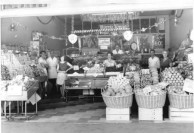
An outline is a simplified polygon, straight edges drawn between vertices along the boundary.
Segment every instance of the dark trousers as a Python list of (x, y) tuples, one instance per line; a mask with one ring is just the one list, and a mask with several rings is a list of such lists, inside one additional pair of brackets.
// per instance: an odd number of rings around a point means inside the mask
[(46, 90), (45, 86), (45, 82), (39, 82), (39, 88), (38, 93), (41, 97), (42, 98), (44, 99), (45, 97), (46, 91), (44, 90)]
[(57, 88), (56, 83), (56, 79), (48, 79), (48, 80), (52, 85), (51, 91), (50, 92), (49, 97), (55, 97), (57, 94)]

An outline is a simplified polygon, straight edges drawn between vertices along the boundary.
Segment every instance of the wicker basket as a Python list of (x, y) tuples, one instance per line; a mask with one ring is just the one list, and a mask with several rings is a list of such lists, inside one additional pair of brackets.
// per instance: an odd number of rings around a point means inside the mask
[(166, 92), (164, 92), (160, 95), (154, 95), (156, 96), (148, 95), (141, 95), (136, 93), (135, 95), (136, 101), (138, 105), (138, 107), (143, 108), (153, 109), (156, 108), (162, 108), (164, 106), (166, 98)]
[(194, 108), (194, 97), (193, 99), (194, 95), (190, 94), (192, 95), (181, 95), (173, 93), (169, 93), (168, 96), (169, 96), (170, 106), (174, 108), (185, 109), (190, 108)]
[(130, 94), (125, 96), (105, 96), (102, 92), (102, 96), (105, 103), (107, 107), (114, 108), (128, 108), (132, 106), (133, 97), (133, 93)]

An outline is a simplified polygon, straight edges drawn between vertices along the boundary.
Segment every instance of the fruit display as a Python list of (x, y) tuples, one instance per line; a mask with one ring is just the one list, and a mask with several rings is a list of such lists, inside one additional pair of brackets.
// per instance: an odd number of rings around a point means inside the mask
[(126, 72), (137, 71), (141, 68), (140, 67), (139, 64), (133, 63), (132, 64), (128, 64), (126, 68)]
[(162, 81), (169, 83), (170, 86), (183, 86), (184, 84), (184, 80), (180, 73), (175, 69), (177, 68), (166, 68), (162, 73)]
[(187, 78), (191, 79), (192, 81), (193, 77), (193, 64), (191, 63), (185, 63), (181, 64), (181, 62), (177, 67), (177, 71), (182, 75), (184, 79)]
[(141, 87), (142, 88), (143, 88), (148, 85), (151, 85), (152, 83), (152, 78), (149, 72), (148, 74), (146, 71), (146, 73), (142, 71), (141, 74), (141, 85), (140, 83)]
[(189, 93), (185, 91), (183, 91), (183, 87), (181, 86), (169, 86), (167, 90), (168, 90), (168, 93), (173, 94), (186, 95), (193, 95), (193, 93)]
[(161, 84), (161, 83), (153, 85), (148, 85), (142, 89), (137, 89), (135, 90), (136, 94), (143, 95), (153, 95), (151, 96), (159, 95), (165, 92), (165, 89), (167, 85), (164, 83)]
[(128, 79), (121, 74), (117, 75), (119, 76), (114, 77), (110, 77), (108, 81), (107, 81), (108, 83), (103, 94), (107, 96), (124, 96), (128, 95), (132, 93), (132, 88), (129, 83), (129, 79)]
[(27, 90), (31, 88), (32, 87), (38, 87), (38, 82), (32, 78), (30, 78), (26, 76), (21, 75), (17, 75), (16, 77), (11, 80), (8, 84), (8, 86), (14, 86), (12, 87), (17, 86), (22, 86), (23, 90)]
[(9, 71), (7, 67), (3, 65), (1, 65), (1, 80), (11, 80), (11, 75), (10, 77)]
[(88, 73), (103, 73), (104, 71), (104, 67), (100, 67), (100, 66), (95, 65), (86, 72)]
[(138, 83), (140, 84), (140, 76), (138, 71), (134, 72), (128, 72), (127, 71), (126, 76), (129, 80), (131, 86), (134, 86), (134, 82), (135, 83), (139, 84)]
[(25, 75), (26, 76), (32, 78), (34, 78), (34, 76), (32, 68), (28, 65), (24, 65), (23, 68)]

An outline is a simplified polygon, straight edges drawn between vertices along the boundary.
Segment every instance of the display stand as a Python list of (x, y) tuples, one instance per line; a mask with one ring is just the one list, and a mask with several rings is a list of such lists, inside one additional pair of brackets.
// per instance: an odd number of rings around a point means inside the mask
[[(2, 92), (1, 102), (2, 101), (6, 102), (4, 104), (4, 114), (5, 118), (7, 118), (9, 120), (16, 118), (25, 118), (23, 119), (29, 120), (30, 117), (29, 116), (30, 114), (32, 115), (36, 115), (38, 114), (37, 103), (36, 94), (37, 96), (36, 92), (38, 88), (32, 88), (34, 89), (30, 89), (26, 91), (22, 91), (22, 95), (9, 95), (8, 96), (7, 91)], [(35, 98), (35, 102), (34, 100), (36, 108), (35, 113), (28, 113), (27, 112), (27, 104), (29, 100), (34, 94), (36, 96), (34, 96)], [(17, 113), (11, 113), (11, 102), (15, 102), (13, 101), (17, 102)], [(6, 109), (7, 105), (6, 105), (8, 101), (9, 105), (9, 112), (7, 113)], [(20, 114), (19, 110), (19, 102), (21, 102), (21, 105), (22, 109)], [(24, 110), (23, 108), (23, 101), (25, 105)], [(20, 116), (18, 115), (23, 115), (25, 116), (17, 117), (18, 116)], [(15, 114), (16, 114), (16, 117), (14, 116), (12, 115)]]
[(106, 107), (106, 120), (110, 120), (125, 121), (130, 121), (130, 115), (131, 111), (130, 113), (130, 108), (112, 108)]
[(147, 109), (149, 108), (138, 108), (138, 116), (139, 120), (158, 120), (162, 121), (163, 119), (163, 109), (161, 108)]
[(194, 108), (181, 109), (177, 108), (169, 107), (169, 119), (172, 121), (189, 121), (194, 122)]

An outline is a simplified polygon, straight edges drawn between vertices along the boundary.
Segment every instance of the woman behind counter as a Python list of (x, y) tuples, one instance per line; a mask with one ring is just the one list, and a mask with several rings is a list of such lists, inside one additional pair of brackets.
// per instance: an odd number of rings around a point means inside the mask
[(108, 53), (106, 61), (105, 59), (103, 63), (106, 69), (106, 71), (114, 71), (116, 68), (116, 64), (115, 60), (112, 59), (112, 53)]
[(58, 75), (57, 76), (57, 84), (59, 85), (62, 97), (62, 98), (66, 98), (64, 96), (65, 82), (66, 78), (67, 80), (67, 73), (70, 69), (74, 68), (73, 67), (69, 62), (65, 61), (65, 56), (62, 56), (60, 59), (60, 61), (57, 66)]
[(170, 67), (172, 62), (170, 58), (168, 56), (168, 52), (167, 51), (163, 51), (163, 57), (160, 62), (161, 70), (162, 71), (166, 68)]

